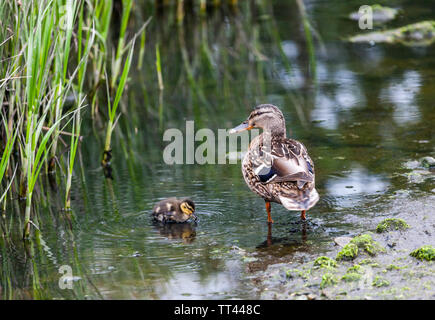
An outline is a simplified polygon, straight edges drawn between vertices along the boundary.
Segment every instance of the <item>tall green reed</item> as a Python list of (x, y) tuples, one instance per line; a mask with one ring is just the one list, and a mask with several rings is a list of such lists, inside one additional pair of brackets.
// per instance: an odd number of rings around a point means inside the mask
[[(20, 197), (25, 200), (23, 238), (29, 238), (30, 226), (36, 223), (32, 219), (31, 205), (34, 193), (37, 188), (39, 176), (45, 164), (48, 172), (54, 172), (56, 162), (66, 162), (65, 181), (65, 208), (70, 208), (70, 194), (74, 164), (79, 147), (82, 118), (82, 109), (86, 102), (86, 84), (97, 85), (102, 79), (96, 78), (87, 81), (86, 72), (91, 58), (98, 78), (105, 66), (107, 47), (106, 43), (112, 8), (112, 1), (88, 0), (79, 1), (69, 0), (32, 0), (20, 2), (8, 0), (0, 2), (1, 31), (0, 52), (5, 59), (0, 60), (0, 87), (1, 121), (3, 125), (0, 132), (2, 152), (0, 166), (0, 204), (6, 207), (5, 198), (17, 181)], [(127, 74), (123, 71), (120, 84), (115, 97), (115, 107), (119, 103), (126, 80)], [(126, 47), (121, 42), (115, 62), (115, 70)], [(66, 100), (72, 97), (74, 101), (72, 108), (65, 109)], [(65, 136), (70, 136), (69, 146), (62, 141)], [(69, 150), (67, 158), (62, 160), (62, 153)], [(124, 34), (128, 17), (123, 19)], [(59, 150), (60, 140), (64, 146), (63, 151)], [(18, 168), (19, 181), (14, 178)], [(19, 157), (12, 156), (15, 149)], [(128, 59), (131, 61), (132, 49)], [(128, 2), (131, 10), (132, 1)], [(13, 171), (10, 164), (14, 164)]]
[[(106, 135), (104, 147), (103, 156), (101, 163), (105, 171), (106, 177), (111, 177), (110, 169), (111, 151), (111, 142), (113, 130), (115, 129), (117, 112), (118, 107), (126, 85), (132, 61), (133, 54), (137, 37), (143, 32), (151, 20), (151, 17), (147, 20), (129, 42), (127, 42), (127, 37), (126, 30), (128, 19), (132, 6), (132, 1), (128, 0), (123, 0), (123, 11), (116, 55), (112, 63), (110, 87), (108, 77), (106, 72), (106, 85), (108, 120), (106, 130)], [(119, 77), (120, 67), (124, 56), (127, 51), (121, 75)], [(114, 99), (112, 104), (110, 97), (110, 93), (116, 91)]]

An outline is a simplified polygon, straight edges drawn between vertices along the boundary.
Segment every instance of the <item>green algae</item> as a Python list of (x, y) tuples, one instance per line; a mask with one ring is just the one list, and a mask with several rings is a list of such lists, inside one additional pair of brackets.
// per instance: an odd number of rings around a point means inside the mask
[(378, 233), (382, 233), (387, 231), (396, 230), (404, 230), (410, 228), (410, 227), (405, 221), (405, 220), (398, 218), (387, 218), (377, 225), (376, 230)]
[(368, 254), (371, 256), (375, 256), (377, 253), (386, 251), (385, 250), (385, 249), (375, 241), (372, 239), (371, 235), (367, 234), (363, 234), (353, 238), (350, 243), (357, 245), (359, 249), (363, 250)]
[(360, 261), (359, 264), (362, 265), (368, 265), (374, 263), (374, 260), (370, 259), (364, 259)]
[(299, 277), (305, 280), (307, 280), (308, 279), (310, 274), (311, 274), (311, 270), (306, 270), (294, 269), (290, 269), (286, 271), (286, 278), (289, 279), (293, 279)]
[(299, 275), (301, 271), (298, 269), (290, 269), (286, 271), (286, 278), (291, 279), (292, 279)]
[(379, 276), (376, 276), (372, 283), (372, 286), (379, 287), (389, 286), (390, 284), (391, 283), (387, 280)]
[(388, 271), (396, 270), (400, 270), (402, 268), (400, 267), (399, 267), (393, 264), (391, 264), (387, 266), (386, 269)]
[(353, 43), (387, 43), (391, 44), (398, 43), (410, 46), (427, 46), (431, 44), (435, 41), (435, 21), (431, 20), (429, 21), (424, 21), (404, 26), (399, 28), (382, 31), (369, 32), (351, 37), (348, 40)]
[(349, 272), (345, 274), (344, 274), (341, 279), (346, 282), (351, 282), (360, 280), (362, 276), (360, 273), (353, 272)]
[(426, 245), (419, 248), (410, 253), (410, 255), (420, 260), (425, 260), (430, 261), (435, 260), (435, 248), (430, 245)]
[(342, 260), (348, 260), (346, 261), (354, 260), (358, 256), (359, 252), (364, 252), (371, 256), (375, 256), (378, 252), (385, 252), (385, 250), (380, 244), (373, 240), (370, 234), (363, 234), (353, 238), (348, 244), (343, 247), (341, 251), (337, 254), (336, 259), (337, 261)]
[(358, 246), (353, 243), (348, 243), (350, 244), (345, 245), (340, 252), (339, 251), (336, 257), (336, 259), (337, 261), (342, 260), (352, 260), (356, 258), (358, 254)]
[(348, 268), (346, 272), (342, 277), (341, 279), (344, 281), (349, 282), (356, 281), (360, 280), (363, 274), (364, 274), (364, 270), (362, 266), (358, 264), (356, 264), (351, 267)]
[(334, 259), (324, 256), (320, 256), (314, 261), (314, 265), (315, 267), (324, 268), (335, 268), (337, 267), (337, 263)]
[(358, 273), (360, 274), (364, 272), (362, 267), (360, 267), (362, 266), (357, 264), (353, 266), (348, 268), (347, 271), (347, 273)]

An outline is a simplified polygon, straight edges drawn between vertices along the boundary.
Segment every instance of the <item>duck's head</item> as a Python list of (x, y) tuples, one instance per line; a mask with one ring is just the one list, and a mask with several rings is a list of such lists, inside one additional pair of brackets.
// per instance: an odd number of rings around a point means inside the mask
[(229, 131), (230, 134), (237, 133), (255, 128), (259, 128), (266, 132), (269, 132), (275, 135), (286, 135), (285, 122), (284, 116), (279, 108), (273, 105), (269, 104), (263, 104), (257, 106), (250, 114), (248, 118), (238, 126), (234, 128)]
[(186, 198), (187, 199), (183, 199), (180, 204), (180, 208), (182, 212), (190, 217), (191, 216), (193, 216), (195, 219), (196, 221), (197, 217), (194, 213), (195, 211), (195, 206), (194, 202), (190, 199)]

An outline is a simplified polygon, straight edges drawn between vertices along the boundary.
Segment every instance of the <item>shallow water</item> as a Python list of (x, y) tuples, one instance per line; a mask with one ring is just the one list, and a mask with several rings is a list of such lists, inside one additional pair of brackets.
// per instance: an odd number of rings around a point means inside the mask
[[(426, 200), (429, 215), (433, 215), (435, 185), (432, 173), (413, 175), (409, 162), (434, 154), (435, 96), (435, 46), (414, 48), (392, 45), (358, 45), (346, 43), (343, 38), (360, 32), (358, 24), (345, 18), (346, 14), (358, 9), (360, 1), (306, 1), (308, 16), (315, 29), (315, 64), (311, 61), (298, 10), (291, 0), (259, 5), (240, 4), (239, 12), (210, 12), (204, 21), (197, 16), (187, 20), (183, 29), (170, 24), (171, 18), (167, 13), (155, 17), (147, 32), (147, 42), (143, 68), (132, 72), (126, 103), (113, 140), (113, 180), (105, 179), (99, 163), (104, 130), (97, 124), (86, 125), (74, 182), (71, 231), (66, 213), (60, 210), (63, 199), (47, 185), (48, 194), (36, 207), (41, 229), (27, 251), (3, 248), (1, 256), (3, 275), (11, 275), (13, 292), (2, 291), (2, 297), (23, 298), (196, 299), (260, 298), (256, 277), (270, 265), (287, 262), (301, 262), (328, 252), (333, 237), (357, 234), (374, 228), (381, 218), (398, 215), (393, 199), (403, 194), (411, 201)], [(244, 183), (239, 164), (213, 165), (165, 165), (161, 152), (168, 143), (161, 140), (164, 130), (171, 128), (185, 129), (185, 120), (195, 120), (195, 128), (229, 129), (244, 120), (253, 106), (260, 103), (274, 103), (282, 109), (286, 119), (288, 134), (306, 145), (316, 165), (316, 185), (321, 198), (318, 204), (308, 212), (308, 224), (301, 224), (298, 212), (289, 212), (279, 205), (272, 204), (273, 227), (269, 236), (264, 201), (251, 192)], [(150, 219), (150, 211), (156, 201), (173, 196), (190, 196), (195, 202), (200, 223), (162, 227), (154, 225)], [(395, 27), (434, 17), (435, 8), (412, 1), (393, 1), (390, 6), (403, 8), (404, 14), (387, 26)], [(75, 278), (73, 290), (58, 288), (59, 268), (70, 264)], [(165, 89), (159, 94), (154, 64), (155, 43), (159, 41)], [(33, 280), (37, 273), (42, 288), (36, 289)], [(189, 71), (196, 81), (191, 83)]]

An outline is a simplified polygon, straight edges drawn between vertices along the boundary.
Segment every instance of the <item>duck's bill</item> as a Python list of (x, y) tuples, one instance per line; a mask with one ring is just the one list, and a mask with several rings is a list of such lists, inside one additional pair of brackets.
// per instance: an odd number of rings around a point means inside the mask
[(248, 125), (250, 124), (248, 124), (247, 120), (239, 125), (229, 130), (229, 134), (233, 134), (241, 132), (246, 130), (250, 130), (254, 127)]
[(196, 223), (197, 223), (199, 219), (197, 215), (196, 214), (192, 214), (193, 221)]

